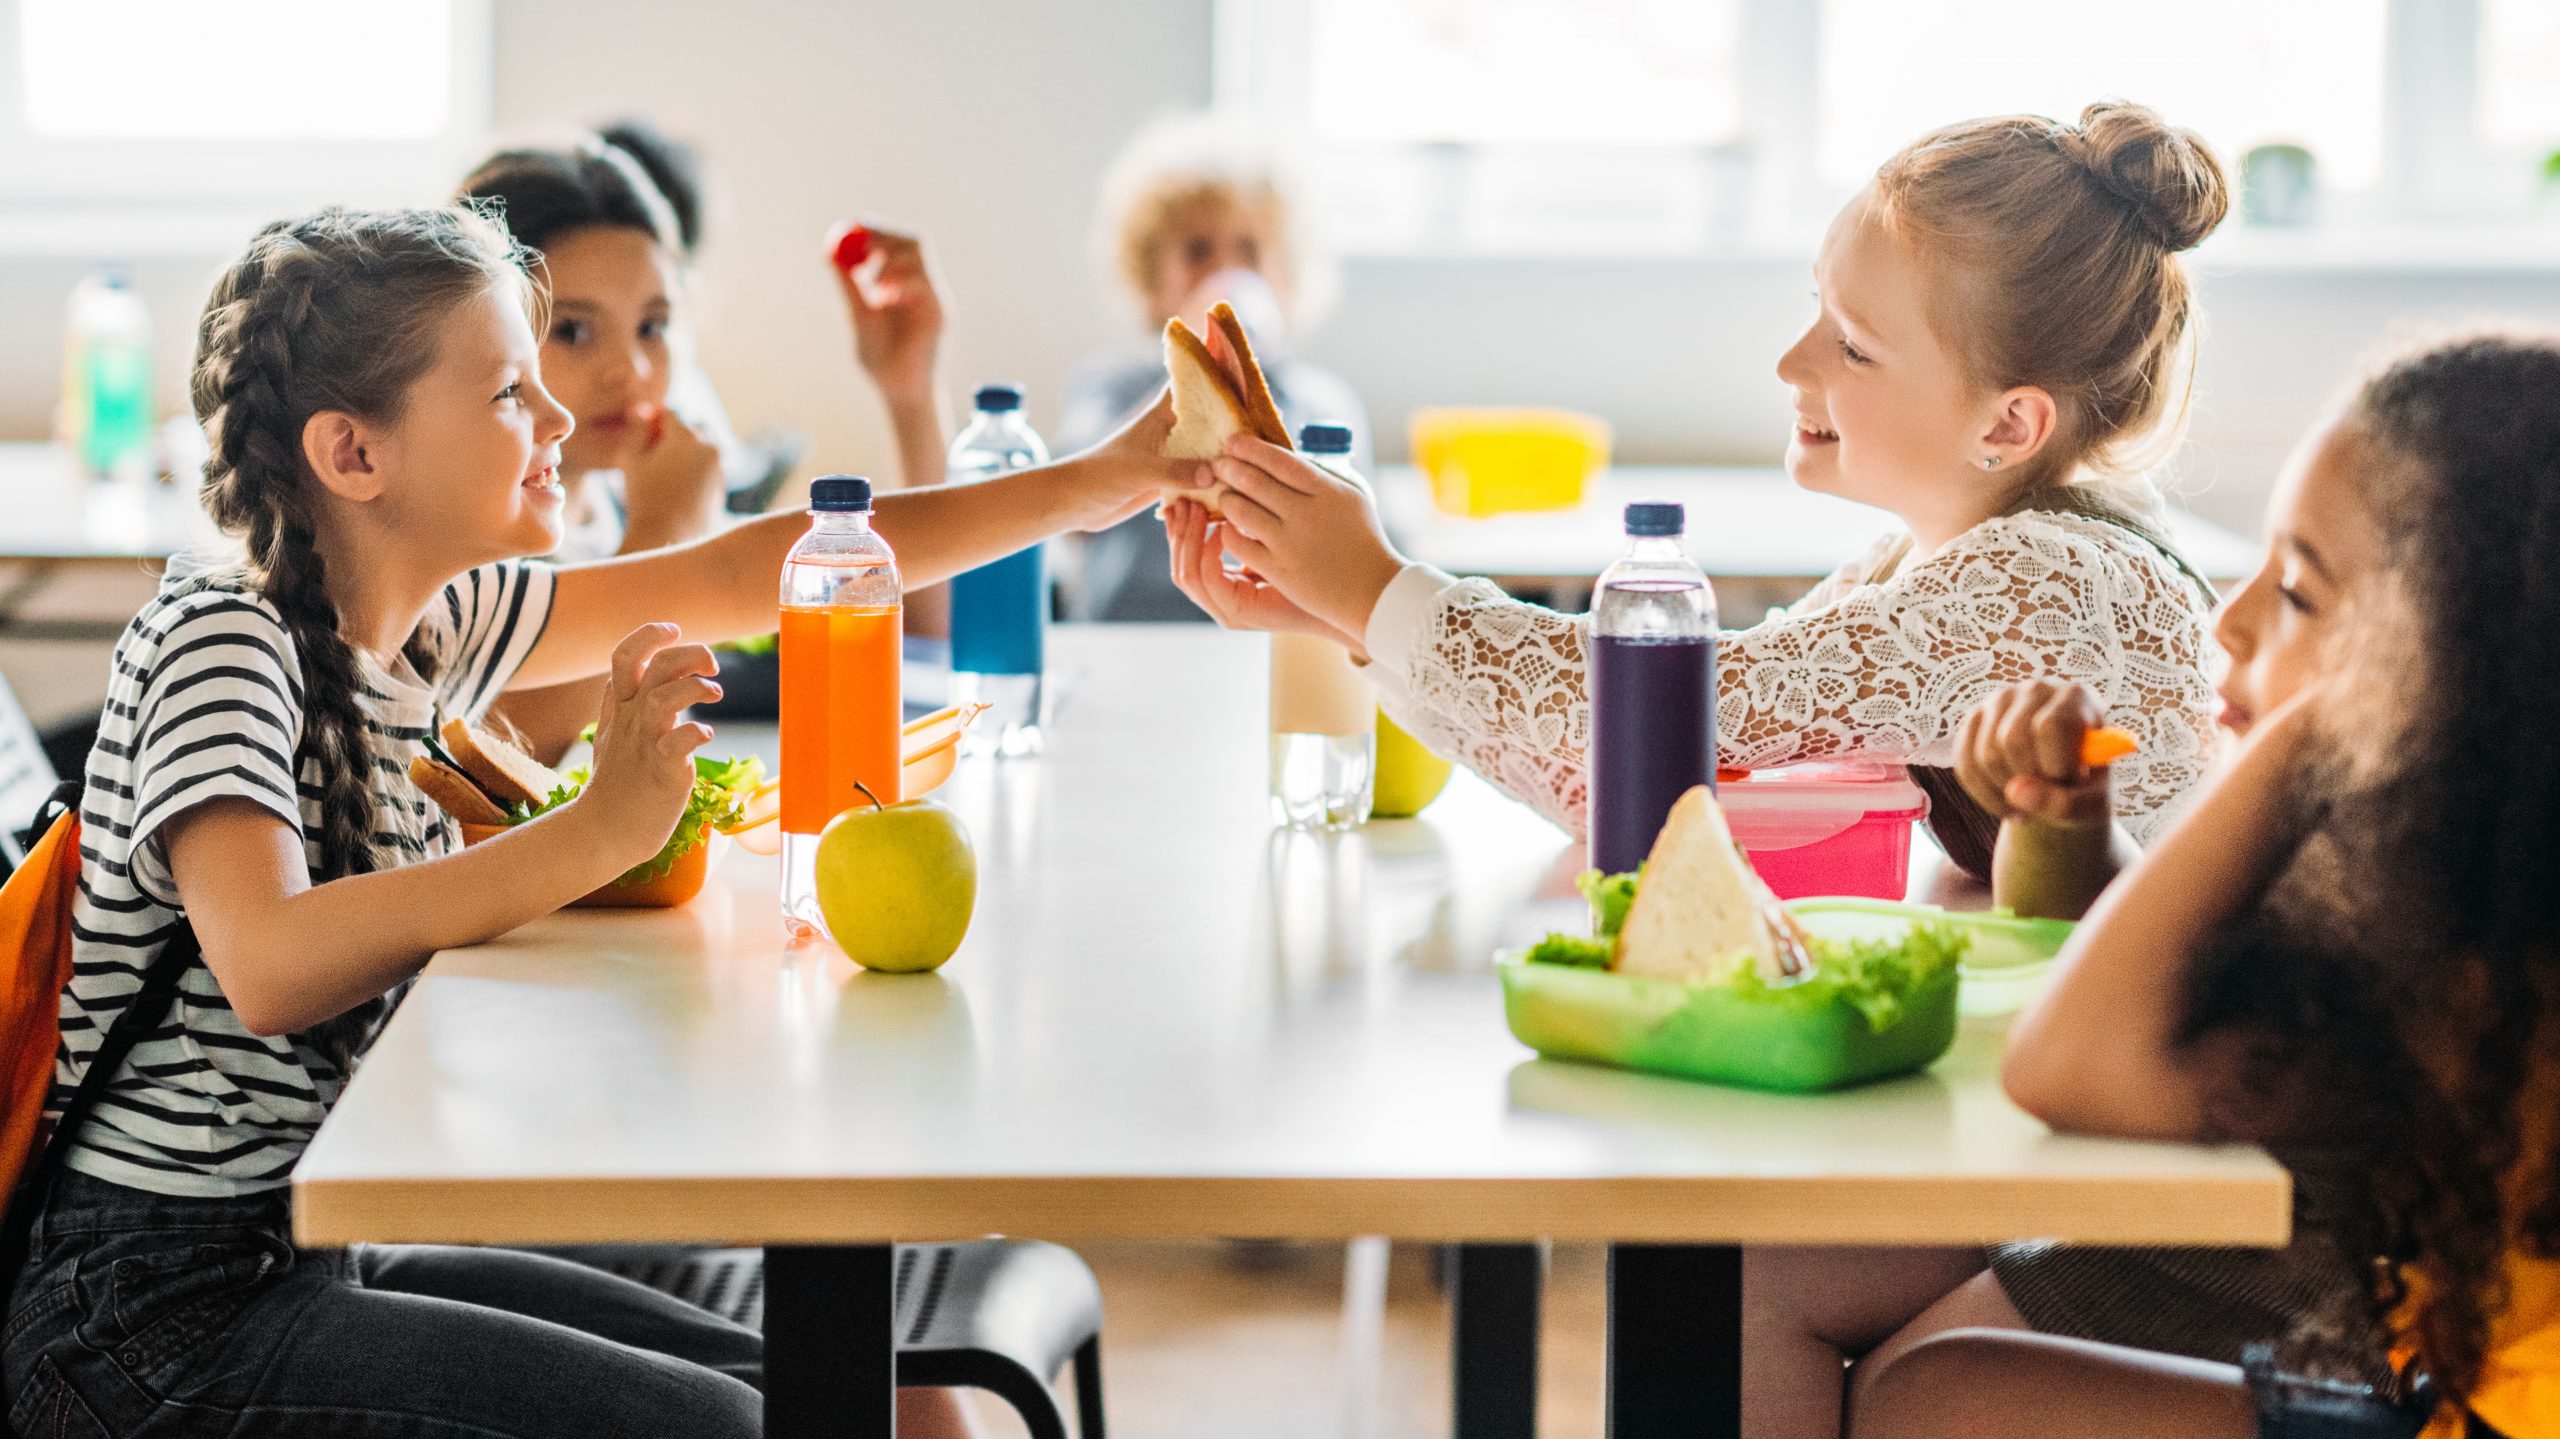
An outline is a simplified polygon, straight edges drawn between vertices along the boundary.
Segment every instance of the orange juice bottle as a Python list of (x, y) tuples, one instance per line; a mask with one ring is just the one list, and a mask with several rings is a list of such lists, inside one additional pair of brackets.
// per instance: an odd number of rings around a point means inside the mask
[(799, 933), (824, 929), (816, 895), (815, 860), (819, 834), (839, 812), (866, 801), (865, 788), (883, 805), (899, 802), (901, 772), (901, 589), (894, 554), (870, 526), (871, 486), (861, 477), (826, 476), (811, 485), (811, 527), (786, 558), (781, 581), (780, 682), (783, 911), (786, 926)]

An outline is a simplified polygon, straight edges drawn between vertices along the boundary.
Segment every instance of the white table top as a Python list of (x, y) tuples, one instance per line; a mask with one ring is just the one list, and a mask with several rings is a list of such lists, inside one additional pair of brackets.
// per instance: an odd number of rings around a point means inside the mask
[(48, 443), (0, 443), (0, 561), (109, 562), (161, 561), (180, 551), (211, 545), (220, 539), (191, 486), (150, 482), (139, 484), (88, 484), (79, 479), (68, 452)]
[[(1624, 552), (1623, 508), (1633, 500), (1672, 500), (1687, 505), (1689, 553), (1712, 578), (1811, 584), (1856, 557), (1897, 523), (1884, 511), (1799, 488), (1780, 469), (1624, 466), (1605, 471), (1588, 488), (1584, 504), (1574, 510), (1518, 513), (1475, 519), (1448, 515), (1431, 505), (1427, 480), (1417, 468), (1382, 469), (1378, 486), (1383, 519), (1411, 557), (1453, 573), (1519, 581), (1590, 581)], [(2243, 577), (2256, 569), (2260, 549), (2249, 540), (2188, 511), (2171, 509), (2168, 530), (2193, 564), (2218, 583)]]
[[(1265, 815), (1264, 642), (1195, 627), (1066, 629), (1053, 642), (1067, 697), (1043, 759), (966, 765), (942, 795), (972, 828), (983, 872), (975, 929), (945, 971), (915, 978), (858, 973), (825, 942), (786, 951), (774, 910), (775, 866), (733, 853), (703, 898), (671, 913), (566, 913), (432, 962), (296, 1172), (297, 1219), (305, 1241), (881, 1241), (1005, 1232), (1057, 1236), (1240, 1236), (1959, 1242), (2037, 1235), (2123, 1242), (2273, 1244), (2287, 1234), (2287, 1177), (2259, 1152), (2054, 1137), (2005, 1101), (1994, 1080), (1998, 1034), (1975, 1029), (1930, 1073), (1841, 1095), (1793, 1099), (1537, 1060), (1505, 1031), (1490, 952), (1566, 919), (1570, 904), (1529, 900), (1573, 868), (1575, 845), (1467, 776), (1425, 816), (1334, 838), (1274, 834)], [(725, 750), (771, 744), (741, 728)]]

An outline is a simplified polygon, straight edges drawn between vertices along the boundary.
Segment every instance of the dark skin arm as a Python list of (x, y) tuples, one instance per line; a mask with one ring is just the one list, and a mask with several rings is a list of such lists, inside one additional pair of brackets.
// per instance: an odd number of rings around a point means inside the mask
[(2134, 1138), (2219, 1139), (2212, 1100), (2234, 1094), (2237, 1054), (2230, 1040), (2182, 1048), (2173, 1042), (2182, 1012), (2181, 993), (2191, 966), (2210, 938), (2255, 902), (2296, 841), (2288, 822), (2298, 754), (2310, 724), (2309, 710), (2298, 701), (2254, 730), (2237, 759), (2163, 839), (2098, 900), (2065, 949), (2054, 983), (2012, 1026), (2002, 1076), (2011, 1099), (2058, 1129)]

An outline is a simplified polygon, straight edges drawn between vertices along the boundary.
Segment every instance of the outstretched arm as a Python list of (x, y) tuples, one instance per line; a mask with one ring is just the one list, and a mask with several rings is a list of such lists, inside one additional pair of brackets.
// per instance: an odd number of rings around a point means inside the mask
[[(1159, 453), (1172, 421), (1169, 394), (1098, 447), (1046, 467), (1017, 471), (975, 484), (878, 494), (873, 521), (897, 554), (902, 581), (910, 589), (921, 589), (1065, 531), (1102, 529), (1142, 510), (1163, 488), (1192, 482), (1197, 464), (1165, 460)], [(776, 626), (780, 569), (790, 549), (809, 526), (805, 513), (789, 512), (754, 519), (687, 546), (565, 567), (559, 572), (550, 622), (510, 688), (544, 686), (602, 671), (618, 638), (636, 624), (665, 620), (707, 643), (771, 632)]]

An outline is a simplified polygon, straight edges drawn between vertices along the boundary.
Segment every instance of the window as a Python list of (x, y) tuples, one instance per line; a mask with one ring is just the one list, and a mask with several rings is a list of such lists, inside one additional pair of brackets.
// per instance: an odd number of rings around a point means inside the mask
[(2228, 158), (2264, 142), (2291, 142), (2309, 148), (2331, 183), (2350, 190), (2372, 186), (2382, 169), (2386, 0), (2147, 0), (2139, 7), (2030, 0), (1823, 0), (1818, 57), (1819, 156), (1825, 179), (1853, 188), (1886, 156), (1925, 131), (1966, 116), (2027, 112), (2070, 120), (2092, 99), (2131, 98), (2204, 135)]
[(2560, 145), (2560, 4), (2552, 0), (2482, 0), (2478, 53), (2480, 68), (2479, 118), (2482, 131), (2492, 144), (2532, 147), (2548, 152)]
[(2019, 111), (2071, 118), (2092, 99), (2132, 98), (2205, 135), (2234, 167), (2259, 144), (2298, 144), (2314, 156), (2317, 224), (2354, 245), (2381, 245), (2384, 230), (2521, 222), (2537, 204), (2543, 162), (2560, 141), (2560, 0), (2151, 0), (2132, 8), (2102, 0), (1233, 0), (1216, 8), (1216, 103), (1305, 152), (1336, 239), (1351, 250), (1649, 252), (1799, 249), (1883, 157), (1925, 130), (1965, 117)]
[(1316, 134), (1335, 141), (1651, 145), (1697, 145), (1731, 140), (1739, 127), (1733, 87), (1736, 11), (1731, 0), (1311, 0), (1307, 107)]
[(1722, 208), (1727, 158), (1742, 135), (1743, 112), (1739, 87), (1743, 0), (1222, 0), (1216, 11), (1221, 104), (1304, 149), (1316, 163), (1324, 210), (1337, 239), (1359, 249), (1536, 245), (1583, 249), (1670, 248), (1701, 242)]
[(415, 202), (441, 193), (483, 137), (488, 115), (488, 0), (0, 0), (0, 197), (15, 206), (69, 208), (198, 202), (228, 205)]

